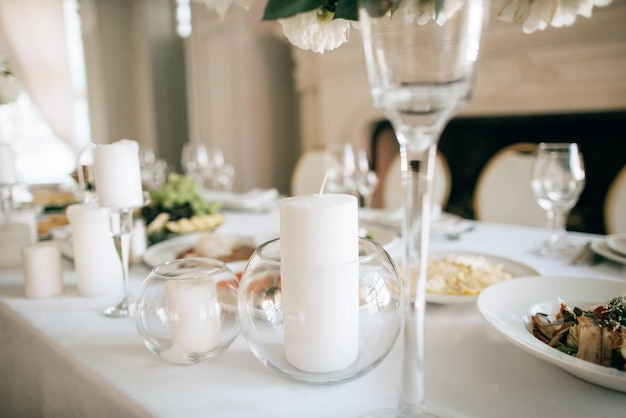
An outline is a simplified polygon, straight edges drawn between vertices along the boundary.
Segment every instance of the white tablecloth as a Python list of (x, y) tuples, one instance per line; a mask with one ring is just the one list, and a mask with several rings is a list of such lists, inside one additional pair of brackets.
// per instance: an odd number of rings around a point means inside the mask
[[(398, 399), (401, 361), (401, 340), (382, 364), (364, 377), (348, 383), (325, 386), (306, 385), (286, 380), (266, 368), (254, 357), (241, 336), (222, 356), (193, 366), (179, 366), (166, 363), (145, 349), (132, 320), (104, 318), (100, 313), (102, 308), (119, 301), (121, 295), (104, 298), (84, 298), (77, 295), (71, 262), (66, 262), (64, 294), (56, 298), (36, 300), (25, 298), (20, 268), (0, 270), (0, 417), (139, 417), (143, 416), (166, 417), (358, 417), (376, 410), (394, 407)], [(606, 389), (586, 382), (521, 350), (494, 332), (482, 318), (474, 305), (429, 305), (426, 320), (426, 400), (428, 407), (444, 416), (493, 417), (614, 417), (626, 415), (626, 394)], [(477, 223), (474, 229), (456, 241), (434, 240), (431, 249), (452, 249), (485, 252), (510, 258), (534, 267), (543, 275), (619, 278), (623, 276), (621, 265), (607, 261), (595, 266), (572, 266), (561, 260), (549, 260), (535, 256), (530, 252), (545, 235), (544, 230), (504, 225)], [(278, 213), (271, 212), (260, 214), (228, 213), (221, 231), (225, 233), (254, 234), (264, 237), (278, 236)], [(131, 286), (136, 291), (149, 269), (139, 265), (132, 268)], [(572, 239), (581, 244), (591, 237), (572, 233)]]

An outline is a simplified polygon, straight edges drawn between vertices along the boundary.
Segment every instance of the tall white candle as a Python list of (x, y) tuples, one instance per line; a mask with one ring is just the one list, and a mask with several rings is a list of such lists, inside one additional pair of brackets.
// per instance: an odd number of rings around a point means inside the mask
[(281, 290), (282, 294), (285, 355), (290, 364), (302, 370), (312, 372), (329, 372), (343, 369), (353, 364), (358, 355), (359, 335), (359, 277), (358, 254), (358, 202), (354, 196), (337, 194), (295, 196), (280, 202)]
[(9, 184), (13, 184), (17, 182), (17, 177), (15, 163), (15, 155), (12, 146), (9, 144), (2, 143), (0, 146), (0, 184), (8, 185)]
[(103, 296), (122, 292), (122, 282), (120, 278), (122, 274), (121, 266), (110, 231), (108, 212), (105, 208), (99, 207), (92, 204), (76, 204), (68, 206), (66, 213), (72, 229), (72, 244), (78, 291), (81, 296)]
[(190, 279), (168, 281), (165, 285), (166, 304), (168, 313), (173, 348), (181, 349), (189, 353), (204, 353), (209, 351), (219, 344), (221, 337), (221, 328), (220, 313), (217, 298), (217, 290), (215, 282), (211, 281)]
[(32, 298), (40, 298), (56, 296), (62, 293), (63, 287), (63, 273), (60, 249), (56, 243), (47, 241), (26, 246), (22, 248), (22, 266), (24, 281), (24, 285), (26, 296)]
[(111, 144), (97, 145), (93, 151), (96, 192), (99, 202), (103, 206), (117, 208), (135, 208), (143, 205), (143, 198), (139, 158), (139, 147), (136, 142), (127, 139), (123, 139)]

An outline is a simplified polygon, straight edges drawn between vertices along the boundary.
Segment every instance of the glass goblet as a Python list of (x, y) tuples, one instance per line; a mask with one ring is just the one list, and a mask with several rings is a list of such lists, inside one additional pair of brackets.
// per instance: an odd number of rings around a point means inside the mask
[(84, 203), (94, 202), (97, 198), (95, 190), (95, 186), (93, 162), (93, 151), (95, 144), (91, 143), (83, 148), (79, 154), (77, 160), (76, 168), (77, 172), (77, 179), (81, 201)]
[(379, 180), (376, 174), (370, 167), (369, 158), (365, 150), (358, 150), (355, 157), (356, 163), (355, 179), (354, 179), (358, 193), (361, 207), (369, 208), (371, 205), (371, 197), (375, 189), (379, 183)]
[[(359, 15), (367, 73), (374, 105), (383, 111), (392, 124), (399, 143), (402, 175), (403, 239), (401, 270), (405, 278), (404, 350), (400, 399), (396, 409), (375, 413), (371, 416), (390, 416), (415, 417), (428, 415), (424, 403), (424, 326), (426, 270), (428, 258), (430, 214), (433, 189), (434, 166), (438, 140), (446, 124), (469, 99), (472, 85), (474, 65), (478, 55), (482, 30), (487, 19), (489, 7), (488, 0), (401, 0), (392, 2), (384, 0), (359, 0)], [(414, 299), (408, 289), (417, 289)]]
[(582, 156), (576, 143), (541, 143), (538, 148), (532, 171), (531, 186), (540, 207), (547, 211), (549, 235), (547, 239), (537, 251), (541, 256), (556, 257), (567, 255), (576, 248), (568, 242), (565, 235), (567, 218), (571, 210), (577, 202), (585, 184), (585, 170)]
[(204, 186), (204, 182), (205, 172), (209, 166), (210, 162), (207, 147), (203, 144), (188, 142), (183, 145), (181, 159), (182, 167), (185, 174), (196, 182), (199, 188), (200, 187)]
[(119, 318), (128, 317), (134, 314), (134, 300), (130, 291), (129, 274), (130, 252), (130, 242), (134, 226), (133, 217), (133, 212), (135, 208), (109, 208), (109, 218), (110, 230), (114, 245), (122, 266), (122, 276), (124, 292), (124, 296), (118, 304), (108, 307), (103, 310), (103, 315), (108, 317)]
[(356, 185), (354, 181), (354, 175), (356, 170), (354, 148), (350, 143), (332, 143), (325, 146), (323, 159), (324, 163), (324, 169), (327, 175), (327, 179), (326, 186), (329, 192), (334, 193), (342, 193), (357, 194)]

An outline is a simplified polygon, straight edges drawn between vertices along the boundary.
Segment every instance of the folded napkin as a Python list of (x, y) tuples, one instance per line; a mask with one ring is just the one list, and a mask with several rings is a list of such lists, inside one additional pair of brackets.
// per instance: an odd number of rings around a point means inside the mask
[(472, 222), (457, 215), (443, 212), (436, 218), (431, 221), (430, 230), (431, 237), (442, 236), (449, 238), (451, 234), (459, 234), (470, 230), (473, 226)]
[[(392, 229), (399, 231), (402, 229), (402, 225), (403, 213), (401, 208), (389, 209), (375, 209), (361, 208), (359, 211), (359, 220), (365, 223), (369, 223)], [(431, 227), (444, 215), (441, 211), (441, 207), (438, 205), (433, 205), (433, 209), (431, 213)], [(446, 216), (456, 216), (449, 214), (445, 214)]]
[(255, 188), (243, 193), (239, 193), (224, 191), (206, 190), (202, 192), (203, 198), (208, 201), (216, 201), (221, 202), (222, 208), (226, 209), (241, 210), (264, 210), (268, 208), (276, 201), (279, 196), (278, 190), (274, 188), (270, 189)]

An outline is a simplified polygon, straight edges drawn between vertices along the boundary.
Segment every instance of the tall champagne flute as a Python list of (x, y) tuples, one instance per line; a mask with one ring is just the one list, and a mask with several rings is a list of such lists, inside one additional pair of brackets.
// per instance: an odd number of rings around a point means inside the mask
[(488, 15), (488, 0), (400, 0), (396, 1), (376, 0), (359, 0), (359, 14), (367, 72), (374, 105), (383, 111), (392, 124), (400, 145), (404, 217), (402, 230), (404, 245), (401, 262), (405, 283), (404, 352), (400, 398), (397, 409), (379, 412), (375, 415), (410, 417), (429, 416), (424, 401), (424, 328), (426, 271), (428, 257), (430, 216), (435, 159), (438, 140), (446, 124), (469, 99), (472, 84), (474, 65), (478, 55), (482, 31)]
[(539, 255), (554, 257), (566, 255), (575, 248), (567, 240), (565, 234), (566, 219), (569, 213), (578, 200), (585, 183), (585, 171), (582, 156), (576, 143), (540, 143), (538, 149), (532, 172), (531, 185), (539, 206), (547, 211), (549, 234), (548, 238), (538, 250)]

